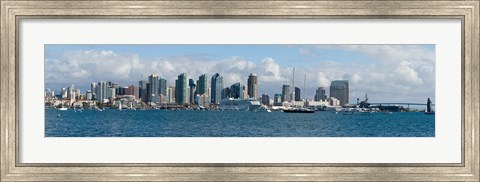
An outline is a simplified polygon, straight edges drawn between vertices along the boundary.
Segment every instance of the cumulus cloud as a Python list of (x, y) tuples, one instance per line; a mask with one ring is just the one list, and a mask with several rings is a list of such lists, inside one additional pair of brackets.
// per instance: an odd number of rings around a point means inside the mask
[[(295, 85), (303, 89), (305, 77), (306, 96), (312, 99), (316, 88), (321, 86), (327, 88), (327, 93), (331, 80), (346, 79), (350, 82), (351, 101), (362, 97), (367, 94), (376, 101), (400, 101), (406, 98), (416, 101), (423, 101), (425, 97), (433, 97), (435, 92), (435, 51), (426, 49), (418, 45), (314, 45), (301, 47), (300, 54), (315, 55), (307, 65), (286, 64), (281, 62), (281, 58), (273, 54), (258, 60), (251, 60), (238, 56), (227, 57), (216, 59), (184, 55), (186, 56), (144, 58), (134, 53), (124, 53), (107, 50), (77, 50), (67, 51), (55, 54), (50, 53), (46, 54), (45, 78), (46, 86), (58, 90), (72, 83), (83, 89), (88, 89), (91, 82), (106, 81), (113, 81), (125, 85), (138, 84), (138, 80), (145, 80), (149, 74), (155, 73), (167, 79), (169, 85), (173, 85), (175, 80), (180, 73), (186, 73), (190, 78), (197, 80), (199, 75), (206, 74), (210, 77), (217, 72), (224, 76), (225, 87), (237, 82), (246, 84), (249, 73), (257, 73), (260, 85), (259, 92), (272, 95), (281, 92), (282, 84), (291, 84), (292, 78), (292, 65), (296, 66)], [(319, 51), (327, 52), (332, 50), (353, 56), (352, 60), (322, 57)], [(296, 46), (288, 46), (289, 49), (300, 49)], [(360, 56), (364, 57), (361, 59), (354, 59)]]

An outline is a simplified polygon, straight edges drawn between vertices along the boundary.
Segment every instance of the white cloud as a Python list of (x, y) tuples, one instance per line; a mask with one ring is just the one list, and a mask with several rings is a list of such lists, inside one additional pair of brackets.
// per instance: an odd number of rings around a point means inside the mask
[[(67, 51), (60, 54), (47, 54), (45, 71), (46, 84), (57, 90), (72, 83), (88, 89), (90, 82), (107, 81), (114, 81), (124, 85), (137, 84), (139, 80), (145, 79), (149, 74), (155, 73), (166, 78), (171, 86), (179, 74), (185, 72), (191, 78), (197, 80), (199, 75), (206, 73), (209, 77), (218, 72), (224, 77), (226, 87), (237, 82), (245, 84), (250, 73), (257, 73), (260, 86), (258, 91), (269, 94), (280, 93), (282, 84), (286, 83), (290, 84), (292, 77), (292, 67), (281, 66), (279, 59), (276, 55), (271, 55), (260, 60), (248, 60), (241, 57), (227, 57), (219, 60), (189, 56), (142, 58), (136, 54), (125, 54), (108, 50), (82, 50), (78, 51)], [(435, 92), (435, 52), (415, 45), (321, 45), (306, 47), (304, 53), (310, 53), (315, 54), (316, 50), (326, 51), (331, 50), (341, 50), (353, 55), (362, 55), (366, 59), (358, 60), (338, 60), (334, 58), (327, 60), (319, 55), (307, 66), (296, 66), (296, 86), (303, 87), (303, 79), (306, 74), (306, 92), (311, 99), (316, 89), (321, 86), (328, 88), (332, 80), (341, 79), (346, 79), (350, 80), (351, 101), (358, 97), (362, 98), (366, 92), (374, 100), (384, 100), (393, 101), (403, 99), (407, 97), (423, 101), (426, 96), (433, 97)], [(292, 46), (293, 50), (299, 47)]]

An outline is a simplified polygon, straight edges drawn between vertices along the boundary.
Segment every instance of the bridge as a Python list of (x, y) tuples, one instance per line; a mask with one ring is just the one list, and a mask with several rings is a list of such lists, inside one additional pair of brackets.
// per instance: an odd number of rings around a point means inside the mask
[[(427, 104), (425, 103), (368, 103), (371, 105), (384, 105), (388, 106), (393, 105), (406, 105), (409, 109), (410, 105), (419, 106), (427, 106)], [(431, 104), (431, 106), (435, 106), (435, 104)]]

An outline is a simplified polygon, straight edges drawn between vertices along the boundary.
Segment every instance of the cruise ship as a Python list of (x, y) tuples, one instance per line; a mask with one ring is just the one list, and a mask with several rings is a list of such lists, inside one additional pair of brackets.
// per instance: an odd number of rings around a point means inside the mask
[(255, 110), (259, 109), (261, 105), (259, 100), (247, 99), (246, 100), (242, 99), (237, 99), (229, 98), (231, 99), (226, 99), (221, 101), (219, 108), (219, 109), (224, 110)]

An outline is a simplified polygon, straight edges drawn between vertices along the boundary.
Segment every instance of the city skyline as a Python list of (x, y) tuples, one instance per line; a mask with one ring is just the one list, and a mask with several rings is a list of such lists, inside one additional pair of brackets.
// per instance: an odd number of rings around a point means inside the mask
[[(184, 72), (196, 81), (200, 75), (204, 74), (208, 75), (207, 79), (210, 83), (211, 76), (218, 72), (223, 78), (223, 87), (229, 87), (237, 82), (246, 86), (249, 75), (253, 73), (258, 75), (258, 90), (257, 97), (266, 94), (273, 98), (275, 94), (282, 93), (282, 85), (287, 84), (291, 85), (292, 68), (296, 67), (295, 87), (299, 87), (303, 98), (313, 99), (319, 87), (326, 87), (328, 94), (331, 80), (350, 80), (350, 103), (358, 98), (363, 98), (365, 94), (371, 95), (373, 100), (380, 102), (385, 101), (395, 101), (424, 102), (426, 97), (434, 98), (435, 92), (435, 45), (115, 45), (45, 45), (45, 56), (45, 87), (56, 91), (73, 83), (84, 92), (89, 89), (91, 82), (106, 81), (116, 82), (123, 86), (138, 85), (139, 80), (148, 80), (148, 76), (153, 73), (167, 80), (167, 87), (173, 86), (178, 75)], [(178, 50), (163, 57), (152, 53), (143, 53), (148, 51), (138, 51), (139, 47), (149, 47), (153, 47), (150, 51), (158, 50), (159, 54), (166, 50)], [(303, 90), (304, 75), (306, 75), (306, 91)], [(246, 55), (237, 56), (241, 53)]]

